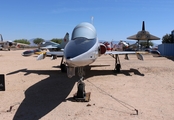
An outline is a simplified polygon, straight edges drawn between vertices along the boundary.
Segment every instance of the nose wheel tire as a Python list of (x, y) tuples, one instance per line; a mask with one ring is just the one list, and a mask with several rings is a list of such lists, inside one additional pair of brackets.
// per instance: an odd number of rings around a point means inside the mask
[(67, 72), (67, 68), (65, 64), (61, 64), (60, 69), (61, 67), (61, 72), (66, 73)]
[(85, 98), (86, 94), (85, 89), (85, 83), (83, 82), (78, 83), (78, 84), (77, 88), (78, 86), (77, 95), (76, 97), (79, 98)]

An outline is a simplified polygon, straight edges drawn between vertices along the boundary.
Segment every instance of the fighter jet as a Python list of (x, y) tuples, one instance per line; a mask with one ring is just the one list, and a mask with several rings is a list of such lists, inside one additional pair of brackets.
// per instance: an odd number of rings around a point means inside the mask
[(64, 38), (61, 43), (61, 44), (56, 43), (51, 41), (43, 42), (38, 46), (42, 49), (48, 49), (50, 51), (61, 51), (59, 50), (64, 49), (65, 45), (68, 43), (69, 39), (69, 33), (66, 33)]
[(160, 40), (160, 38), (155, 36), (151, 34), (147, 31), (145, 29), (145, 23), (143, 20), (142, 26), (142, 30), (140, 31), (136, 34), (129, 37), (127, 37), (127, 39), (138, 40), (138, 44), (139, 46), (139, 42), (142, 41), (147, 41), (147, 45), (149, 46), (149, 41), (152, 40)]
[(78, 98), (83, 98), (86, 96), (85, 92), (85, 88), (83, 80), (84, 80), (85, 72), (84, 68), (87, 66), (90, 67), (90, 64), (94, 62), (96, 59), (102, 55), (106, 54), (112, 56), (115, 60), (115, 66), (114, 70), (118, 72), (120, 72), (121, 66), (119, 58), (119, 55), (125, 55), (128, 57), (127, 55), (130, 54), (136, 54), (139, 60), (143, 60), (143, 56), (141, 54), (134, 51), (108, 51), (107, 52), (106, 47), (104, 44), (100, 43), (97, 37), (97, 33), (95, 28), (92, 24), (85, 22), (78, 24), (73, 30), (71, 39), (67, 44), (65, 47), (63, 52), (45, 52), (45, 54), (40, 54), (37, 58), (37, 60), (45, 59), (43, 58), (48, 54), (58, 55), (62, 55), (62, 60), (60, 64), (61, 71), (63, 72), (67, 72), (67, 76), (70, 78), (74, 76), (75, 76), (75, 68), (77, 68), (78, 72), (77, 72), (79, 77), (81, 78), (78, 83), (77, 99)]
[(16, 47), (23, 46), (29, 46), (29, 45), (21, 43), (18, 43), (10, 41), (3, 41), (3, 38), (1, 34), (0, 33), (1, 38), (0, 45), (0, 50), (9, 50), (9, 52), (12, 46)]

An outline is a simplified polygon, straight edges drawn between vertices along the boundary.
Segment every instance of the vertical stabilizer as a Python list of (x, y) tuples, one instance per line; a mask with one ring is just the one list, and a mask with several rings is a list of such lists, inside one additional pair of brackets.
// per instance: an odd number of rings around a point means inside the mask
[(1, 34), (0, 35), (1, 39), (1, 43), (3, 40), (3, 38)]
[(61, 49), (64, 49), (65, 45), (69, 42), (69, 33), (67, 32), (60, 45)]
[(147, 40), (145, 41), (154, 40), (160, 40), (160, 38), (155, 36), (151, 34), (147, 31), (145, 29), (145, 21), (143, 21), (142, 24), (142, 30), (140, 31), (138, 31), (138, 33), (129, 37), (127, 37), (127, 39), (138, 40), (138, 41), (141, 40)]
[(145, 25), (143, 20), (142, 27), (142, 31), (145, 31)]

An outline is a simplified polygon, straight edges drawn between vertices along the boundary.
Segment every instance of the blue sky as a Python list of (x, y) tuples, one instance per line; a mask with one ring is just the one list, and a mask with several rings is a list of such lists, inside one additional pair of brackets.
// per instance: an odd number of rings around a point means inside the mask
[[(27, 39), (37, 38), (38, 37), (47, 40), (54, 38), (63, 38), (66, 32), (72, 33), (73, 28), (78, 24), (82, 22), (91, 22), (91, 17), (94, 17), (93, 23), (97, 31), (98, 38), (101, 40), (111, 41), (112, 40), (118, 41), (121, 40), (127, 40), (126, 38), (137, 33), (142, 27), (142, 21), (145, 21), (145, 25), (146, 30), (152, 34), (161, 38), (166, 34), (170, 34), (173, 29), (174, 31), (174, 15), (173, 10), (174, 0), (1, 0), (0, 15), (0, 32), (3, 36), (4, 40)], [(161, 40), (157, 41), (154, 43), (161, 43)]]

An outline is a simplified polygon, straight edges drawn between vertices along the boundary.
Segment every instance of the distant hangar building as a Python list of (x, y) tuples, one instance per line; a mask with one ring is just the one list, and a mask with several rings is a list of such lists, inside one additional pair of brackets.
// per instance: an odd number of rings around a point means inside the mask
[(171, 32), (171, 36), (173, 43), (165, 43), (158, 45), (158, 50), (162, 56), (174, 56), (174, 30), (172, 31)]

